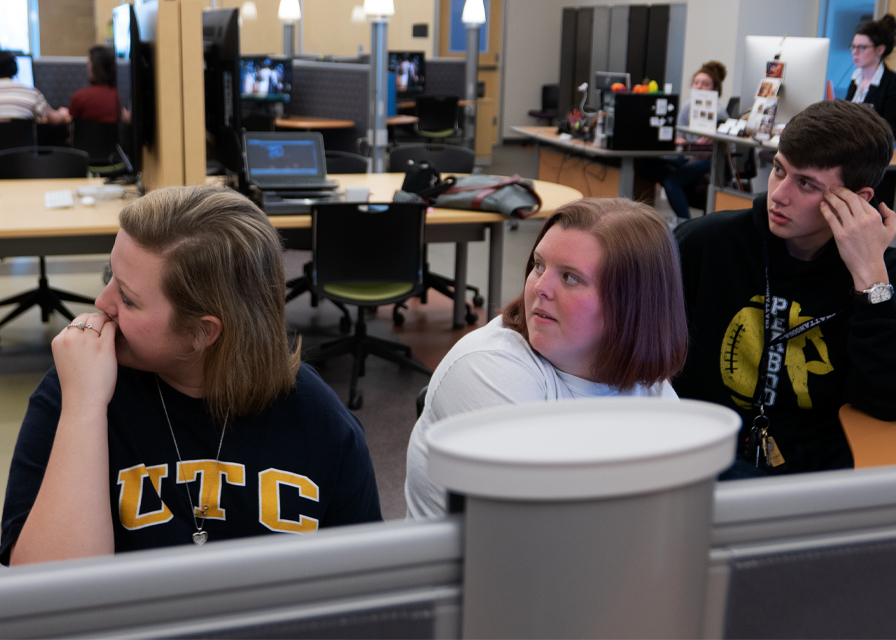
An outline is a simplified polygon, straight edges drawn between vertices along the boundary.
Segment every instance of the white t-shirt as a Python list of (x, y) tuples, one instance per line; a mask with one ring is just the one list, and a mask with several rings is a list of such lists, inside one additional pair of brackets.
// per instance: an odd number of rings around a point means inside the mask
[(658, 397), (678, 400), (677, 395), (668, 381), (649, 387), (637, 384), (631, 391), (622, 392), (605, 384), (592, 382), (563, 372), (553, 367), (550, 362), (535, 352), (518, 332), (505, 327), (500, 315), (485, 326), (463, 337), (448, 353), (434, 372), (427, 391), (424, 410), (414, 427), (408, 446), (405, 492), (409, 518), (437, 517), (445, 514), (446, 490), (430, 481), (427, 471), (428, 448), (425, 441), (426, 434), (436, 422), (452, 416), (484, 408), (509, 404), (550, 401), (561, 399), (610, 396)]

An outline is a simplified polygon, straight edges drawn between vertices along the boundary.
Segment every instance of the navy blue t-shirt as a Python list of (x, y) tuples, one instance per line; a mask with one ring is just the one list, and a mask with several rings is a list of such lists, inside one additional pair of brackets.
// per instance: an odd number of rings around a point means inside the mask
[[(110, 495), (116, 552), (191, 543), (195, 527), (187, 494), (188, 489), (196, 511), (208, 503), (207, 518), (201, 522), (210, 542), (276, 532), (309, 533), (323, 527), (382, 520), (375, 478), (362, 426), (311, 366), (303, 363), (297, 375), (295, 387), (256, 416), (241, 417), (228, 423), (218, 462), (216, 457), (221, 431), (208, 414), (201, 399), (190, 398), (159, 380), (183, 464), (180, 464), (153, 374), (119, 367), (117, 385), (108, 409)], [(52, 368), (32, 396), (14, 451), (3, 512), (0, 562), (8, 564), (11, 544), (17, 539), (37, 495), (54, 440), (61, 408), (61, 392), (57, 372)]]

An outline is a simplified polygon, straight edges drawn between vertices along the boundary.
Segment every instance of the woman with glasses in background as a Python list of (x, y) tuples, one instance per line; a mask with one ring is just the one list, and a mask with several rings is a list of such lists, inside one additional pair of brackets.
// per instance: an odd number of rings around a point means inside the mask
[[(863, 103), (873, 107), (889, 124), (896, 135), (896, 73), (887, 68), (883, 61), (893, 50), (896, 40), (896, 18), (887, 13), (880, 20), (866, 22), (858, 26), (850, 48), (856, 68), (847, 92), (846, 99), (856, 103)], [(878, 200), (893, 208), (896, 197), (896, 174), (888, 172), (875, 190), (875, 195)]]

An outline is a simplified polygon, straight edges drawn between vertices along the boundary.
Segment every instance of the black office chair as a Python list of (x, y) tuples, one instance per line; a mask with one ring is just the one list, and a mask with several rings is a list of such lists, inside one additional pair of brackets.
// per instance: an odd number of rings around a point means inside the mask
[(549, 126), (558, 116), (559, 90), (559, 84), (542, 85), (541, 100), (541, 110), (529, 110), (528, 115), (539, 120), (545, 120)]
[(475, 161), (475, 152), (468, 148), (455, 145), (421, 143), (396, 146), (390, 152), (390, 171), (395, 172), (407, 172), (410, 160), (416, 163), (427, 160), (441, 172), (462, 173), (473, 173)]
[(83, 150), (89, 154), (89, 163), (88, 172), (106, 177), (121, 173), (126, 170), (126, 166), (119, 156), (116, 147), (119, 141), (119, 123), (103, 123), (80, 119), (75, 119), (72, 124), (72, 148)]
[[(390, 170), (394, 172), (407, 172), (413, 164), (425, 161), (429, 162), (440, 171), (459, 173), (470, 173), (474, 170), (475, 153), (468, 148), (451, 145), (425, 144), (410, 144), (394, 147), (390, 152)], [(427, 261), (424, 274), (424, 289), (421, 295), (421, 300), (426, 303), (426, 291), (431, 288), (448, 297), (454, 299), (456, 284), (454, 280), (445, 276), (431, 272)], [(473, 306), (482, 307), (484, 300), (478, 287), (468, 284), (466, 289), (473, 293)], [(466, 304), (465, 320), (470, 324), (474, 324), (479, 318), (470, 305)]]
[(418, 118), (416, 125), (417, 134), (426, 138), (435, 139), (441, 139), (448, 138), (458, 133), (458, 98), (454, 96), (418, 96), (416, 100), (416, 114)]
[(368, 160), (363, 156), (349, 152), (335, 151), (325, 151), (326, 168), (327, 174), (346, 174), (367, 173), (368, 167)]
[(312, 240), (313, 250), (312, 289), (317, 295), (345, 304), (359, 307), (354, 335), (321, 345), (306, 355), (310, 361), (323, 361), (345, 354), (353, 354), (353, 363), (348, 404), (350, 409), (360, 409), (364, 398), (358, 391), (358, 378), (364, 374), (366, 357), (372, 354), (428, 375), (432, 372), (413, 358), (409, 346), (368, 335), (365, 314), (367, 308), (404, 301), (419, 294), (422, 289), (425, 205), (413, 203), (368, 204), (364, 203), (334, 203), (317, 205), (312, 208)]
[(2, 119), (0, 122), (0, 150), (33, 146), (36, 144), (36, 125), (34, 120), (28, 119)]
[[(67, 148), (45, 147), (34, 147), (0, 151), (0, 179), (78, 178), (87, 176), (88, 154), (84, 151)], [(40, 275), (38, 288), (0, 301), (0, 306), (18, 305), (0, 321), (1, 327), (34, 305), (40, 306), (42, 322), (48, 322), (50, 314), (55, 310), (70, 320), (75, 317), (62, 302), (66, 301), (94, 305), (94, 299), (51, 288), (47, 282), (45, 256), (39, 256)]]

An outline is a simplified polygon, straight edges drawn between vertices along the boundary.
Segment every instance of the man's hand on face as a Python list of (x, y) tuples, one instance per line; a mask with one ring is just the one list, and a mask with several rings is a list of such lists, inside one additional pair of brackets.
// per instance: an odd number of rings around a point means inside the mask
[(853, 277), (855, 289), (860, 291), (869, 288), (876, 283), (890, 283), (882, 254), (896, 235), (896, 213), (884, 204), (880, 204), (877, 210), (863, 197), (841, 186), (826, 191), (820, 205), (820, 209), (832, 230), (840, 255)]

